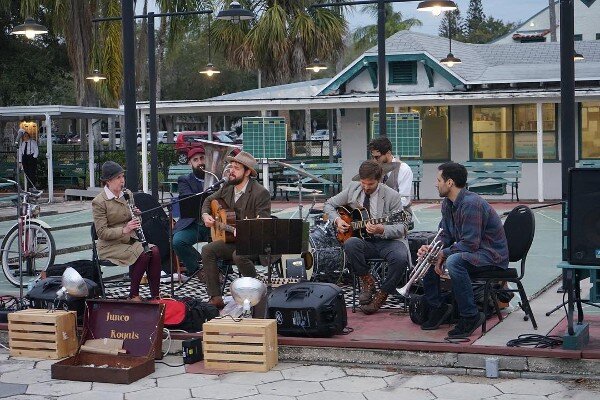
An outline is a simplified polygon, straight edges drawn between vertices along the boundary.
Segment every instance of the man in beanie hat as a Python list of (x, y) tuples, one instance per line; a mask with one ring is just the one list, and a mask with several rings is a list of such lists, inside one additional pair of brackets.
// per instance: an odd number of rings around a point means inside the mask
[[(177, 222), (174, 228), (173, 248), (180, 261), (184, 264), (188, 276), (194, 276), (199, 270), (199, 261), (200, 255), (193, 245), (199, 242), (208, 242), (210, 237), (210, 229), (205, 226), (202, 222), (192, 218), (180, 218)], [(205, 167), (205, 151), (204, 147), (193, 147), (187, 153), (188, 163), (192, 168), (192, 173), (178, 177), (178, 185), (179, 199), (194, 195), (204, 190)]]
[[(227, 183), (216, 192), (205, 199), (202, 208), (202, 217), (205, 225), (212, 228), (215, 224), (215, 220), (210, 214), (210, 205), (212, 200), (222, 200), (228, 208), (234, 210), (236, 215), (236, 220), (262, 218), (271, 218), (271, 201), (269, 191), (254, 179), (257, 175), (256, 169), (257, 161), (251, 154), (243, 151), (233, 157), (226, 157), (230, 165)], [(236, 243), (226, 243), (222, 241), (214, 241), (202, 247), (202, 258), (206, 275), (207, 292), (210, 297), (209, 302), (219, 308), (225, 307), (219, 285), (217, 259), (232, 260), (237, 267), (241, 276), (256, 277), (256, 271), (254, 262), (259, 260), (258, 255), (250, 256), (239, 256), (235, 254)]]
[(139, 289), (142, 278), (145, 272), (148, 278), (152, 299), (159, 296), (161, 261), (158, 247), (151, 245), (151, 253), (145, 253), (141, 243), (136, 236), (136, 230), (142, 226), (139, 218), (132, 218), (130, 206), (124, 195), (125, 181), (123, 168), (119, 164), (112, 161), (106, 161), (102, 166), (100, 179), (105, 188), (92, 200), (93, 219), (98, 238), (98, 254), (100, 258), (107, 259), (113, 263), (121, 266), (128, 265), (131, 282), (129, 299), (140, 302)]

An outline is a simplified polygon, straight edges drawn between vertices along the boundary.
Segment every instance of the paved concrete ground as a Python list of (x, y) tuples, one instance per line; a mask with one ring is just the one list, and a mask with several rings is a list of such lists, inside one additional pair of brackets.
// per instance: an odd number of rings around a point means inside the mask
[[(39, 361), (11, 358), (3, 349), (0, 353), (0, 397), (21, 400), (59, 399), (64, 400), (138, 400), (173, 400), (197, 398), (227, 400), (231, 399), (262, 400), (390, 400), (404, 399), (415, 400), (451, 399), (464, 400), (486, 399), (509, 400), (561, 400), (565, 399), (596, 400), (600, 397), (600, 383), (596, 381), (562, 381), (515, 379), (489, 379), (484, 377), (431, 374), (412, 374), (389, 370), (281, 363), (267, 373), (228, 373), (219, 375), (187, 374), (183, 366), (169, 367), (163, 364), (157, 364), (155, 373), (130, 385), (52, 380), (49, 369), (53, 361)], [(169, 356), (164, 361), (173, 364), (181, 364), (181, 357)]]

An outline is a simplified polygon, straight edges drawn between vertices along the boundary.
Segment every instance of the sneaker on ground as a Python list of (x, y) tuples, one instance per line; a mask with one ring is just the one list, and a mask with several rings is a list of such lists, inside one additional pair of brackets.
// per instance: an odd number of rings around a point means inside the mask
[(471, 317), (467, 318), (461, 317), (454, 329), (450, 330), (448, 333), (448, 338), (467, 338), (472, 335), (474, 331), (480, 327), (483, 323), (485, 319), (485, 315), (481, 312), (479, 312), (478, 315)]

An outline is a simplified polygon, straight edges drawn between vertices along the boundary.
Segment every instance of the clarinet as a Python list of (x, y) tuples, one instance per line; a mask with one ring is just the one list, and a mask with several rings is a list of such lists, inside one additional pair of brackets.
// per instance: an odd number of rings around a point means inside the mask
[[(142, 227), (135, 229), (136, 234), (138, 239), (142, 243), (143, 249), (146, 254), (152, 252), (146, 239)], [(123, 195), (124, 198), (127, 202), (129, 206), (131, 214), (132, 219), (139, 219), (134, 213), (134, 208), (133, 197), (130, 190), (125, 189)]]

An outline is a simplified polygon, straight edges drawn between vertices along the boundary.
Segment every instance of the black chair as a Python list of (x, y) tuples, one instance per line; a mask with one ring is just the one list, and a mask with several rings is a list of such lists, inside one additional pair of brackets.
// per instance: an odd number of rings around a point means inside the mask
[[(521, 300), (519, 304), (525, 313), (524, 320), (530, 318), (534, 329), (538, 328), (526, 294), (521, 281), (525, 272), (526, 258), (532, 244), (535, 232), (535, 218), (533, 212), (527, 206), (519, 205), (508, 214), (504, 224), (504, 230), (507, 238), (510, 262), (520, 262), (520, 271), (515, 268), (502, 269), (494, 266), (486, 267), (479, 267), (469, 275), (476, 285), (484, 285), (484, 312), (487, 317), (489, 301), (493, 302), (497, 316), (502, 322), (502, 316), (498, 304), (497, 293), (504, 292), (519, 293)], [(503, 282), (511, 282), (517, 285), (517, 289), (511, 289), (503, 286)], [(486, 333), (486, 321), (483, 322), (482, 333)], [(494, 284), (501, 284), (500, 288), (494, 287)]]
[(92, 250), (93, 262), (96, 269), (100, 287), (101, 293), (101, 298), (106, 298), (104, 281), (116, 282), (115, 281), (124, 283), (129, 282), (128, 278), (128, 274), (120, 275), (106, 279), (103, 278), (102, 271), (102, 266), (118, 266), (108, 260), (100, 259), (98, 253), (97, 248), (97, 244), (98, 238), (94, 223), (92, 222), (90, 230), (92, 241)]

